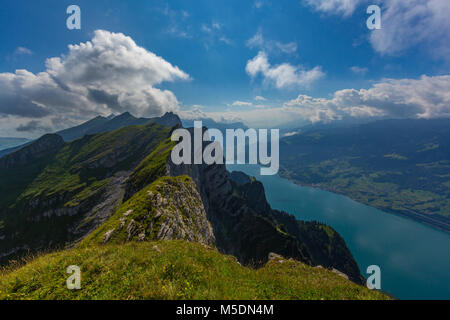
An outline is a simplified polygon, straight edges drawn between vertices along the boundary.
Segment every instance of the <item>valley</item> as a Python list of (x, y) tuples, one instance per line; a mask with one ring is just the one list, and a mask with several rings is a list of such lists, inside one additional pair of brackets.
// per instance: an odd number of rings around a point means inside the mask
[(345, 195), (357, 201), (385, 211), (406, 216), (450, 233), (450, 128), (450, 120), (445, 119), (437, 120), (388, 120), (337, 128), (310, 129), (293, 136), (282, 138), (280, 145), (280, 175), (301, 185), (314, 187)]

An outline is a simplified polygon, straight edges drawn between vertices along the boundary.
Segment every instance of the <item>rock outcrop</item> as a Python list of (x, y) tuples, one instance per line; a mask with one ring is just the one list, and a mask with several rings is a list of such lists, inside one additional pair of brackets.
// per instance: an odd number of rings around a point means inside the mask
[(84, 240), (82, 244), (99, 243), (122, 243), (130, 241), (176, 240), (183, 240), (201, 243), (212, 247), (216, 243), (212, 227), (207, 217), (201, 197), (194, 182), (188, 176), (179, 176), (177, 177), (162, 177), (134, 195), (120, 207), (114, 215), (103, 225)]

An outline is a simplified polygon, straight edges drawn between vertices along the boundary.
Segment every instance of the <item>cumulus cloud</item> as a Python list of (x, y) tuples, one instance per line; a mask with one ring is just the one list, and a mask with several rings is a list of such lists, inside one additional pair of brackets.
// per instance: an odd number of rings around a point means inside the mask
[(448, 17), (450, 10), (450, 1), (446, 0), (385, 0), (381, 1), (357, 0), (304, 0), (305, 3), (318, 11), (333, 14), (337, 14), (346, 17), (351, 16), (359, 5), (379, 4), (382, 9), (382, 29), (371, 31), (370, 36), (370, 42), (375, 51), (383, 55), (397, 55), (408, 49), (422, 45), (426, 45), (430, 53), (437, 58), (442, 59), (449, 60), (450, 54), (450, 20)]
[(250, 127), (280, 127), (297, 122), (299, 126), (306, 121), (311, 122), (327, 122), (354, 119), (411, 118), (431, 118), (450, 117), (450, 76), (423, 76), (418, 79), (387, 79), (375, 84), (370, 89), (347, 89), (336, 91), (331, 98), (317, 98), (301, 94), (295, 99), (286, 102), (279, 107), (260, 109), (253, 109), (238, 111), (212, 112), (201, 112), (201, 118), (212, 118), (218, 121), (241, 121)]
[(300, 95), (295, 99), (286, 103), (283, 107), (296, 111), (313, 122), (345, 119), (349, 117), (356, 118), (386, 117), (391, 118), (434, 118), (450, 116), (450, 76), (437, 76), (433, 77), (423, 76), (419, 79), (388, 79), (376, 84), (372, 88), (359, 90), (351, 89), (340, 90), (335, 93), (332, 99), (316, 98)]
[(155, 116), (160, 115), (167, 111), (179, 111), (179, 104), (174, 94), (170, 91), (156, 88), (161, 83), (189, 79), (189, 75), (160, 57), (137, 45), (131, 38), (119, 33), (97, 30), (92, 40), (78, 45), (69, 45), (69, 53), (63, 56), (46, 59), (46, 71), (35, 74), (25, 70), (18, 70), (14, 73), (0, 73), (0, 118), (8, 117), (23, 118), (44, 118), (50, 123), (51, 118), (60, 117), (83, 120), (94, 115), (115, 113), (129, 111), (139, 116)]
[(450, 9), (450, 1), (446, 0), (411, 0), (407, 1), (389, 0), (383, 5), (382, 22), (382, 29), (371, 32), (370, 41), (374, 49), (381, 54), (398, 54), (405, 50), (420, 44), (427, 44), (432, 54), (438, 58), (443, 58), (448, 60), (450, 56), (450, 21), (449, 17)]
[(301, 66), (294, 66), (288, 63), (272, 66), (269, 62), (266, 52), (260, 51), (257, 56), (247, 62), (246, 71), (253, 79), (260, 74), (264, 77), (265, 81), (274, 83), (277, 88), (296, 87), (303, 87), (308, 86), (315, 81), (325, 76), (320, 67), (317, 66), (310, 70), (306, 70)]
[(255, 96), (254, 100), (259, 101), (266, 101), (266, 99), (262, 96)]

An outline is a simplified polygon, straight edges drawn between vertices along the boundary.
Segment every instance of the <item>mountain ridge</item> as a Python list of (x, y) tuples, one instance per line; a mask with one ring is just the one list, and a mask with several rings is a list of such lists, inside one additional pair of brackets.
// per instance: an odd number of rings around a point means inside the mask
[[(122, 128), (127, 126), (142, 125), (154, 123), (170, 127), (181, 125), (181, 121), (179, 117), (172, 112), (166, 112), (162, 117), (148, 118), (136, 118), (128, 112), (125, 112), (116, 116), (112, 114), (109, 117), (97, 116), (79, 125), (56, 132), (59, 135), (67, 142), (71, 142), (84, 136), (107, 132)], [(13, 147), (0, 150), (0, 158), (19, 150), (33, 142), (34, 141), (28, 141), (27, 143), (18, 145)]]
[[(0, 206), (0, 236), (3, 240), (0, 246), (0, 253), (4, 260), (19, 256), (28, 250), (34, 251), (75, 244), (82, 240), (78, 246), (103, 244), (115, 239), (115, 232), (124, 237), (121, 243), (132, 241), (175, 240), (191, 240), (200, 235), (216, 246), (221, 253), (234, 255), (242, 264), (261, 267), (268, 262), (268, 253), (274, 252), (288, 258), (293, 258), (309, 265), (322, 265), (326, 268), (334, 268), (344, 273), (354, 282), (362, 283), (363, 279), (353, 258), (344, 243), (339, 244), (339, 235), (329, 227), (314, 223), (299, 224), (292, 216), (271, 210), (265, 199), (264, 189), (260, 183), (249, 177), (251, 184), (240, 185), (233, 181), (223, 165), (174, 165), (170, 160), (170, 151), (174, 144), (170, 140), (171, 131), (179, 126), (171, 128), (154, 123), (145, 125), (126, 127), (109, 132), (85, 136), (80, 139), (62, 145), (53, 157), (46, 162), (43, 171), (22, 186), (17, 200)], [(143, 200), (150, 196), (150, 191), (155, 197), (149, 208), (160, 208), (158, 212), (152, 215)], [(161, 190), (174, 190), (169, 192), (146, 190), (159, 180)], [(261, 207), (251, 202), (257, 196), (267, 204)], [(139, 205), (130, 211), (121, 207), (129, 205), (130, 201)], [(203, 234), (197, 230), (212, 230), (213, 237)], [(201, 210), (195, 212), (181, 204), (198, 203), (189, 207)], [(195, 232), (190, 227), (196, 225), (196, 221), (201, 222)], [(8, 185), (8, 181), (0, 181), (0, 185)], [(165, 208), (164, 203), (173, 203)], [(16, 152), (8, 157), (17, 156)]]

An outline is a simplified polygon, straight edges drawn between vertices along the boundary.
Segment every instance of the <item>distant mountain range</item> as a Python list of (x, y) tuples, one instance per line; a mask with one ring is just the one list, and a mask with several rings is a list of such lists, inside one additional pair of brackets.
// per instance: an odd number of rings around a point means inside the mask
[(339, 127), (327, 126), (316, 128), (302, 128), (299, 133), (282, 139), (280, 145), (280, 174), (302, 185), (312, 186), (346, 195), (359, 202), (390, 212), (407, 216), (441, 229), (450, 232), (450, 119), (422, 120), (405, 119), (407, 120), (383, 120), (364, 124)]
[[(56, 133), (62, 137), (64, 141), (69, 142), (73, 141), (84, 136), (112, 131), (124, 127), (136, 125), (142, 125), (154, 123), (166, 126), (170, 126), (181, 125), (181, 121), (178, 116), (171, 112), (167, 113), (161, 117), (149, 118), (136, 118), (128, 112), (126, 112), (117, 116), (110, 116), (108, 117), (98, 116), (77, 126), (56, 132)], [(28, 144), (30, 141), (25, 141), (26, 143), (17, 144), (14, 146), (0, 151), (0, 157), (4, 156), (18, 150)]]
[(161, 117), (151, 118), (136, 118), (128, 112), (126, 112), (117, 116), (107, 117), (98, 116), (78, 126), (57, 132), (56, 133), (62, 137), (67, 143), (89, 134), (94, 134), (112, 131), (124, 127), (138, 125), (143, 125), (151, 123), (155, 123), (166, 126), (174, 126), (178, 124), (181, 125), (181, 121), (178, 116), (171, 112), (166, 114)]

